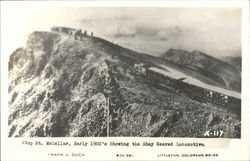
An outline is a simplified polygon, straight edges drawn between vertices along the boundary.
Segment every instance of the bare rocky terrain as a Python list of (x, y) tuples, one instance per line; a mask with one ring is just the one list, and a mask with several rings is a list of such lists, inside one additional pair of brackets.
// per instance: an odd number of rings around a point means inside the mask
[(242, 70), (242, 57), (240, 56), (227, 56), (225, 57), (221, 57), (220, 59), (232, 65), (237, 68), (240, 73)]
[(187, 69), (175, 63), (156, 57), (136, 52), (111, 43), (105, 40), (95, 37), (84, 37), (82, 41), (74, 40), (66, 35), (54, 32), (34, 32), (29, 37), (26, 47), (17, 49), (10, 57), (9, 64), (9, 137), (91, 137), (103, 136), (168, 137), (204, 137), (205, 131), (223, 130), (223, 137), (236, 138), (240, 138), (241, 124), (240, 117), (226, 109), (210, 103), (196, 101), (181, 93), (160, 87), (150, 80), (146, 78), (144, 74), (137, 71), (134, 64), (145, 64), (150, 66), (163, 64), (194, 76), (199, 77), (202, 81), (219, 86), (223, 86), (220, 82), (215, 79), (205, 76), (194, 70)]
[[(221, 87), (232, 90), (240, 92), (241, 90), (241, 66), (240, 62), (241, 58), (234, 58), (236, 59), (230, 58), (222, 58), (222, 60), (213, 57), (199, 51), (188, 52), (188, 51), (177, 49), (170, 49), (160, 56), (169, 61), (179, 64), (196, 71), (198, 73), (206, 75), (220, 84)], [(224, 60), (226, 61), (221, 61)]]

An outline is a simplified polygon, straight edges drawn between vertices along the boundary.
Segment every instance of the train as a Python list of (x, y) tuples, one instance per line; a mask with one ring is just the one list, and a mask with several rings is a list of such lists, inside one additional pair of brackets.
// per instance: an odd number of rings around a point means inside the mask
[(194, 100), (196, 100), (200, 102), (207, 102), (218, 105), (229, 110), (234, 112), (239, 115), (241, 114), (241, 98), (239, 93), (231, 91), (210, 85), (211, 89), (202, 87), (197, 84), (190, 82), (185, 81), (186, 78), (182, 77), (177, 79), (169, 76), (169, 75), (161, 73), (156, 71), (151, 68), (147, 68), (146, 71), (146, 76), (150, 81), (152, 83), (157, 86), (161, 88), (165, 88), (176, 92), (180, 92), (184, 94)]

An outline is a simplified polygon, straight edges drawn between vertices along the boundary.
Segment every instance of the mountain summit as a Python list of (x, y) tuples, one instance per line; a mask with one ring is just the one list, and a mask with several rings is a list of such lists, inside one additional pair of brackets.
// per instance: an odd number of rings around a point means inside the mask
[[(145, 70), (148, 66), (163, 70), (166, 65), (169, 69), (175, 69), (194, 76), (198, 76), (202, 81), (210, 83), (211, 85), (220, 86), (220, 82), (205, 76), (191, 69), (187, 70), (178, 64), (155, 57), (130, 50), (97, 37), (85, 36), (80, 40), (76, 40), (63, 33), (55, 32), (33, 32), (29, 37), (25, 48), (20, 48), (13, 52), (9, 61), (9, 137), (55, 137), (68, 136), (72, 137), (77, 136), (81, 137), (96, 136), (151, 136), (174, 137), (203, 137), (208, 130), (215, 130), (219, 129), (224, 131), (223, 137), (240, 137), (240, 119), (238, 115), (231, 111), (216, 104), (196, 100), (182, 93), (171, 84), (162, 86), (157, 83), (157, 79), (149, 79)], [(218, 69), (213, 66), (213, 70)]]

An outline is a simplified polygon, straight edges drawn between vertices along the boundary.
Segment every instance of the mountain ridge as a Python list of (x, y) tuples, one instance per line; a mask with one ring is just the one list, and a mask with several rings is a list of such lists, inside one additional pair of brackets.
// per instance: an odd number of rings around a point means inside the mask
[(189, 52), (184, 50), (176, 49), (170, 49), (164, 53), (159, 57), (161, 57), (165, 59), (187, 67), (192, 69), (195, 70), (201, 74), (208, 75), (212, 78), (217, 81), (227, 89), (232, 90), (239, 92), (241, 91), (241, 76), (239, 73), (238, 69), (226, 62), (208, 55), (204, 53), (199, 51), (195, 51)]
[(240, 56), (227, 56), (225, 57), (221, 57), (220, 59), (236, 67), (240, 73), (242, 70), (242, 57)]
[[(144, 65), (160, 67), (161, 64), (186, 72), (193, 73), (176, 64), (156, 57), (135, 52), (97, 37), (85, 37), (80, 41), (71, 38), (64, 34), (53, 32), (33, 32), (29, 37), (25, 48), (20, 48), (13, 53), (10, 57), (9, 64), (9, 117), (8, 121), (9, 127), (9, 137), (63, 137), (116, 136), (179, 137), (204, 137), (205, 130), (214, 130), (219, 127), (225, 131), (229, 131), (227, 122), (233, 122), (229, 125), (233, 132), (229, 135), (223, 137), (240, 137), (240, 121), (237, 115), (215, 105), (195, 101), (188, 97), (172, 90), (160, 88), (153, 82), (145, 78), (145, 75), (138, 71), (137, 66)], [(205, 77), (200, 76), (203, 79), (216, 84), (216, 82)]]

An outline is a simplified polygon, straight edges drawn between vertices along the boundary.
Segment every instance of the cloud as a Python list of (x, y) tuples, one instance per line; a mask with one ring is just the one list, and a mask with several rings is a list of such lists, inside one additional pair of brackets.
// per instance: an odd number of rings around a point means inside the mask
[(175, 26), (177, 27), (169, 28), (162, 30), (158, 31), (158, 32), (155, 37), (156, 40), (165, 41), (174, 36), (176, 37), (177, 36), (182, 36), (180, 35), (184, 33), (182, 32), (186, 32), (185, 30), (181, 29), (182, 28)]
[(125, 15), (115, 15), (114, 18), (118, 20), (125, 21), (130, 21), (134, 19), (133, 17)]
[[(19, 46), (23, 40), (18, 40), (34, 30), (47, 30), (52, 26), (59, 25), (79, 28), (93, 32), (96, 36), (125, 45), (131, 43), (130, 48), (144, 52), (152, 51), (147, 54), (156, 55), (165, 51), (169, 48), (178, 48), (186, 50), (199, 50), (215, 56), (221, 56), (232, 55), (241, 49), (241, 9), (237, 8), (195, 8), (151, 7), (102, 7), (96, 8), (92, 7), (66, 8), (59, 8), (23, 7), (19, 7), (16, 14), (11, 13), (13, 7), (9, 5), (9, 11), (4, 15), (10, 15), (3, 19), (4, 24), (3, 33), (8, 39), (7, 44), (13, 44), (12, 50)], [(34, 23), (38, 18), (40, 23)]]
[(98, 15), (89, 15), (88, 17), (88, 14), (83, 17), (79, 20), (81, 23), (81, 24), (90, 26), (91, 24), (92, 26), (99, 25), (113, 25), (123, 23), (129, 22), (133, 21), (133, 17), (125, 15), (121, 15), (117, 14), (111, 15), (105, 15), (105, 13), (107, 14), (107, 10), (106, 12), (102, 14), (98, 12), (96, 14)]
[[(89, 14), (81, 19), (81, 22), (85, 28), (98, 28), (98, 32), (107, 38), (136, 38), (140, 41), (146, 41), (150, 40), (153, 41), (157, 40), (162, 41), (166, 41), (170, 37), (179, 35), (189, 30), (186, 26), (182, 27), (180, 22), (183, 21), (182, 16), (174, 14), (171, 14), (167, 16), (161, 16), (165, 14), (157, 14), (154, 8), (145, 9), (145, 8), (140, 9), (142, 15), (137, 15), (138, 9), (133, 8), (103, 9), (103, 8), (97, 11), (96, 9), (94, 15)], [(85, 13), (87, 12), (85, 9)], [(166, 12), (166, 10), (163, 11)]]
[(164, 41), (168, 40), (169, 36), (167, 31), (159, 31), (156, 36), (155, 39), (159, 40)]
[(116, 38), (127, 37), (135, 37), (137, 31), (136, 30), (134, 27), (125, 26), (115, 25), (117, 26), (112, 26), (108, 27), (105, 33), (108, 36)]
[(81, 24), (86, 25), (95, 25), (97, 21), (98, 20), (87, 18), (82, 19), (80, 20)]
[(159, 29), (159, 27), (155, 25), (144, 23), (145, 24), (141, 23), (139, 24), (137, 24), (136, 29), (137, 31), (137, 35), (139, 35), (143, 37), (144, 38), (149, 39), (147, 38), (151, 39), (158, 33)]

